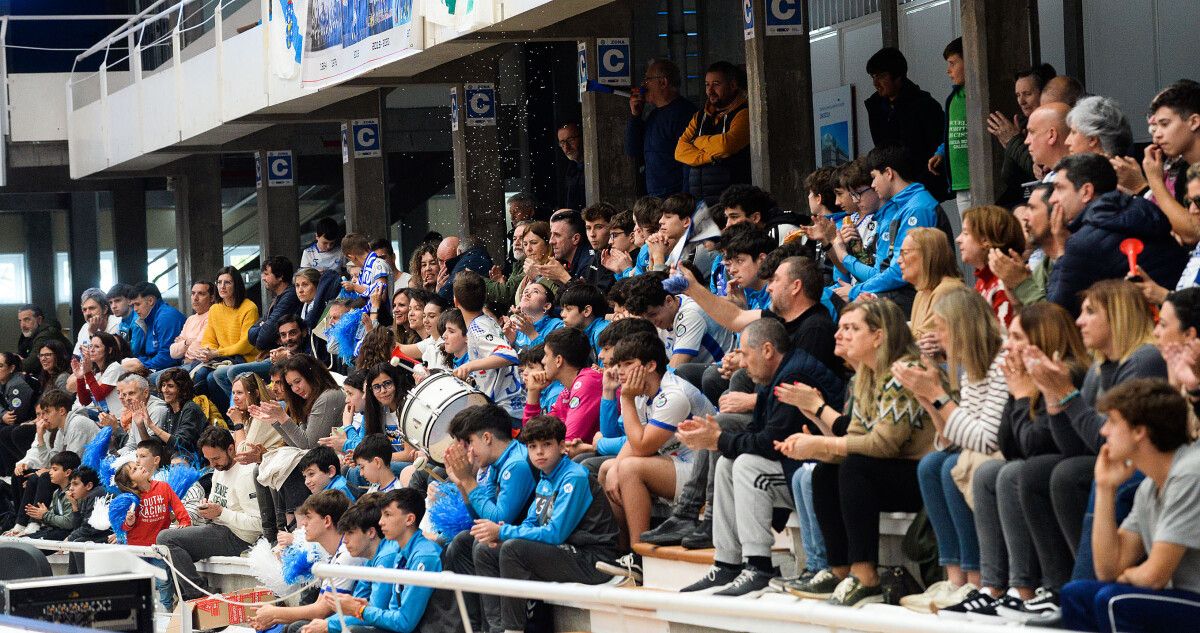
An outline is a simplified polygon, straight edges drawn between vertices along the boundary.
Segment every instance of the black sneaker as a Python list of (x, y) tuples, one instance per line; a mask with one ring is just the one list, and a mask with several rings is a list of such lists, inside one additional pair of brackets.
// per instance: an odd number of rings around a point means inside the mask
[(686, 549), (709, 549), (713, 548), (712, 534), (713, 528), (713, 520), (710, 518), (699, 522), (693, 532), (682, 539), (680, 545)]
[(841, 606), (853, 608), (860, 608), (867, 604), (880, 603), (884, 601), (882, 586), (868, 587), (860, 583), (857, 578), (851, 575), (842, 580), (837, 586), (831, 597), (827, 599), (826, 603), (835, 606)]
[(679, 590), (682, 592), (712, 593), (725, 587), (734, 581), (742, 571), (735, 567), (721, 567), (713, 564), (702, 579)]
[(747, 567), (736, 577), (734, 581), (723, 589), (712, 594), (717, 596), (754, 598), (760, 595), (769, 588), (772, 574), (752, 567)]
[(1019, 609), (1023, 602), (1020, 597), (1011, 590), (995, 599), (990, 612), (984, 613), (976, 612), (968, 615), (968, 619), (983, 622), (989, 621), (1002, 620), (999, 612), (1000, 608)]
[(595, 563), (595, 567), (599, 571), (613, 575), (615, 577), (624, 577), (632, 579), (637, 583), (642, 582), (642, 557), (635, 553), (630, 553), (616, 559), (614, 563), (599, 561)]
[(644, 532), (640, 536), (641, 541), (647, 543), (658, 546), (672, 546), (679, 545), (683, 539), (693, 533), (698, 527), (700, 521), (693, 519), (680, 518), (671, 516), (654, 529)]
[(786, 583), (784, 588), (787, 592), (800, 598), (819, 599), (823, 600), (831, 597), (841, 580), (833, 574), (831, 570), (826, 569), (815, 573), (809, 579)]
[(809, 581), (817, 573), (816, 571), (804, 570), (797, 576), (788, 577), (778, 576), (771, 579), (770, 584), (770, 588), (775, 591), (782, 592), (786, 591), (786, 586), (791, 583), (797, 584)]
[(1050, 623), (1056, 622), (1060, 615), (1059, 597), (1056, 590), (1046, 587), (1037, 589), (1034, 597), (1021, 603), (1019, 609), (1006, 605), (997, 608), (997, 614), (1007, 620), (1032, 624), (1044, 620)]
[(939, 617), (962, 620), (970, 619), (970, 616), (977, 613), (981, 615), (995, 616), (995, 605), (997, 600), (982, 592), (976, 590), (970, 592), (964, 600), (954, 605), (941, 609), (937, 613)]

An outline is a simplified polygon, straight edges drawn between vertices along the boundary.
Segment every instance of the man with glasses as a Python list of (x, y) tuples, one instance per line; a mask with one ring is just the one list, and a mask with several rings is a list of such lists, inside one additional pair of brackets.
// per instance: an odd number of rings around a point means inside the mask
[[(696, 106), (680, 95), (681, 74), (679, 68), (671, 61), (664, 59), (653, 59), (649, 64), (640, 88), (632, 88), (629, 102), (631, 115), (627, 123), (625, 135), (625, 152), (639, 163), (644, 180), (645, 194), (661, 198), (686, 190), (687, 166), (675, 160), (676, 144), (696, 111)], [(645, 115), (646, 103), (654, 107)]]
[(561, 124), (556, 133), (558, 146), (568, 161), (563, 182), (559, 191), (560, 209), (566, 208), (578, 210), (582, 210), (586, 203), (585, 196), (585, 184), (584, 175), (582, 134), (580, 124), (573, 122)]

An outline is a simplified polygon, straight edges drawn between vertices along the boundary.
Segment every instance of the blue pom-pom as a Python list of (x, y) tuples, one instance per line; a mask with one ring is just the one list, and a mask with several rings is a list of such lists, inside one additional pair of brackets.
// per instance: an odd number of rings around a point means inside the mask
[(282, 576), (285, 583), (292, 585), (307, 582), (313, 579), (312, 570), (314, 565), (321, 557), (316, 545), (301, 541), (290, 546), (282, 554)]
[(86, 446), (81, 456), (81, 464), (87, 466), (100, 474), (103, 461), (107, 454), (113, 431), (112, 426), (103, 426), (94, 437)]
[(451, 538), (472, 526), (473, 520), (463, 500), (457, 487), (453, 482), (435, 482), (435, 499), (428, 511), (432, 525), (444, 536)]
[(174, 464), (168, 469), (167, 482), (172, 490), (180, 499), (184, 498), (189, 490), (201, 478), (201, 471), (186, 464)]
[(108, 513), (113, 532), (116, 536), (118, 543), (125, 544), (127, 535), (123, 527), (126, 519), (126, 516), (130, 508), (136, 506), (139, 500), (137, 496), (132, 493), (125, 492), (118, 495), (109, 503), (108, 509)]
[(351, 311), (342, 316), (335, 325), (328, 330), (327, 335), (337, 345), (337, 353), (340, 358), (349, 359), (355, 357), (359, 340), (359, 332), (362, 321), (362, 313), (358, 311)]
[(688, 288), (689, 284), (688, 280), (681, 274), (675, 274), (662, 281), (662, 286), (665, 292), (675, 295), (681, 294)]

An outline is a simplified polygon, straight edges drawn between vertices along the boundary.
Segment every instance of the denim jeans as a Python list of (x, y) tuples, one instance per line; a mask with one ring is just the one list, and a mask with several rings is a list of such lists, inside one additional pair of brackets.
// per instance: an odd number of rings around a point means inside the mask
[[(1072, 580), (1095, 580), (1094, 566), (1092, 548), (1092, 526), (1094, 518), (1095, 496), (1095, 487), (1093, 483), (1082, 525), (1082, 530), (1079, 546), (1076, 552), (1075, 565), (1072, 571)], [(1115, 506), (1116, 522), (1118, 527), (1132, 509), (1136, 491), (1145, 476), (1139, 471), (1135, 471), (1132, 477), (1118, 487)]]
[(145, 561), (163, 570), (167, 575), (167, 580), (163, 581), (158, 579), (153, 580), (161, 603), (167, 611), (173, 610), (176, 595), (173, 583), (173, 578), (172, 573), (164, 560), (157, 558), (144, 558)]
[(1153, 590), (1125, 584), (1076, 580), (1064, 586), (1060, 597), (1064, 627), (1079, 631), (1094, 631), (1098, 632), (1119, 631), (1127, 633), (1192, 630), (1200, 616), (1200, 594), (1178, 589)]
[(817, 519), (813, 503), (812, 478), (816, 463), (802, 464), (795, 472), (791, 480), (792, 491), (801, 532), (802, 544), (806, 559), (804, 571), (819, 571), (828, 567), (824, 541)]
[(222, 412), (229, 408), (232, 389), (232, 383), (239, 375), (249, 372), (257, 375), (267, 381), (269, 377), (272, 364), (269, 359), (252, 362), (236, 364), (219, 367), (213, 371), (208, 377), (209, 390), (207, 395)]
[(978, 571), (980, 567), (979, 543), (975, 528), (974, 515), (952, 478), (950, 473), (958, 460), (959, 452), (935, 451), (928, 454), (920, 460), (917, 471), (921, 495), (930, 521), (937, 537), (939, 553), (939, 562), (942, 566), (958, 565), (965, 571)]

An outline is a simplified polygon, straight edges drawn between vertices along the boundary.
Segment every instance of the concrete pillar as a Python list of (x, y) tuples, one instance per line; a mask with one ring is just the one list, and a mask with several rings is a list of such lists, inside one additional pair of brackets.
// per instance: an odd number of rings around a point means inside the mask
[(888, 47), (899, 48), (898, 4), (900, 0), (880, 0), (882, 43), (883, 47)]
[(84, 289), (100, 286), (100, 264), (97, 213), (98, 213), (98, 194), (94, 192), (76, 192), (71, 194), (71, 201), (68, 220), (70, 273), (71, 277), (70, 303), (71, 307), (72, 331), (78, 331), (84, 323), (81, 311), (80, 296)]
[[(263, 176), (257, 180), (256, 186), (258, 211), (258, 229), (260, 249), (260, 261), (265, 262), (269, 257), (284, 256), (298, 266), (300, 255), (299, 207), (297, 188), (294, 175), (291, 185), (270, 183), (269, 175), (268, 154), (269, 150), (265, 149), (255, 153), (258, 173)], [(266, 286), (262, 284), (262, 305), (269, 305), (271, 297)], [(293, 175), (296, 157), (293, 155)]]
[(29, 211), (24, 213), (27, 270), (30, 293), (30, 302), (43, 310), (48, 317), (56, 314), (55, 287), (55, 253), (52, 246), (53, 218), (51, 211), (47, 210)]
[(113, 211), (115, 272), (117, 281), (132, 284), (145, 280), (147, 276), (147, 225), (145, 188), (142, 180), (123, 181), (112, 189)]
[(464, 236), (476, 236), (486, 245), (494, 261), (503, 262), (505, 252), (506, 228), (503, 185), (501, 173), (498, 127), (494, 122), (489, 125), (467, 125), (466, 116), (468, 110), (464, 84), (456, 84), (451, 87), (459, 107), (451, 113), (458, 118), (452, 122), (452, 142), (455, 184)]
[(1015, 112), (1018, 108), (1012, 88), (1011, 70), (1030, 66), (1030, 15), (1026, 10), (1014, 11), (1005, 3), (989, 2), (985, 0), (961, 0), (961, 18), (966, 72), (967, 126), (972, 197), (976, 205), (992, 203), (996, 198), (1004, 152), (987, 131), (986, 122), (990, 112)]
[(224, 264), (220, 156), (213, 154), (203, 154), (190, 157), (181, 162), (181, 175), (175, 177), (176, 225), (180, 309), (186, 313), (190, 310), (190, 285), (192, 280), (202, 278), (213, 279), (216, 273)]
[[(387, 184), (386, 147), (381, 156), (356, 158), (352, 140), (353, 118), (342, 121), (345, 132), (343, 136), (343, 182), (347, 232), (363, 234), (370, 239), (389, 236), (390, 217)], [(382, 120), (384, 93), (380, 89), (352, 99), (356, 119), (372, 118)]]
[[(582, 127), (586, 201), (589, 205), (602, 201), (614, 204), (621, 208), (632, 203), (637, 197), (637, 173), (634, 161), (624, 153), (624, 132), (630, 113), (627, 99), (615, 95), (588, 91), (582, 97)], [(599, 67), (597, 61), (597, 37), (578, 40), (586, 49), (588, 79), (596, 80)], [(611, 19), (623, 21), (625, 28), (610, 34), (614, 37), (627, 36), (631, 29), (628, 5), (616, 4), (612, 10), (623, 11), (624, 19), (614, 15)]]
[[(815, 146), (813, 126), (811, 66), (807, 18), (803, 29), (784, 35), (768, 36), (765, 29), (767, 0), (753, 0), (754, 22), (754, 37), (745, 40), (747, 75), (747, 91), (750, 115), (750, 141), (753, 183), (771, 192), (784, 208), (800, 210), (806, 208), (806, 193), (803, 186), (804, 178), (815, 168)], [(798, 9), (803, 16), (809, 16), (809, 1), (803, 0)]]
[[(1065, 74), (1079, 80), (1086, 88), (1085, 40), (1084, 33), (1083, 0), (1062, 0), (1064, 23)], [(1042, 61), (1039, 57), (1035, 58), (1038, 62)]]

